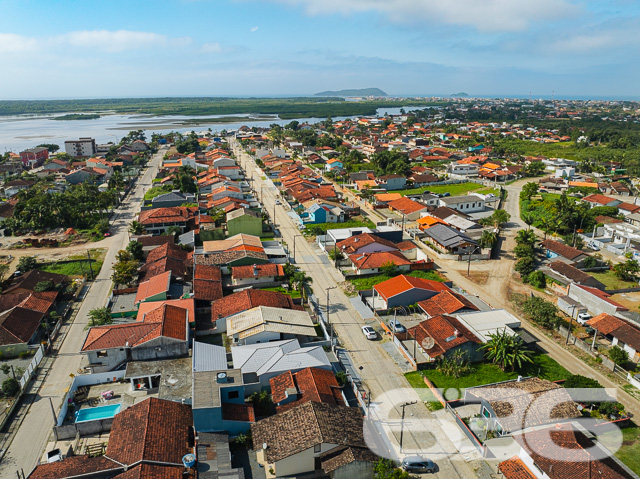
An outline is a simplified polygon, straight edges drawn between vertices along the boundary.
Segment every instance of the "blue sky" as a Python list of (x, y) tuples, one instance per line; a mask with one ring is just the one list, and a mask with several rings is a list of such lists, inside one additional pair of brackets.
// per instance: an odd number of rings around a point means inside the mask
[(112, 0), (3, 0), (0, 33), (0, 60), (3, 72), (0, 82), (0, 99), (125, 97), (144, 96), (296, 95), (348, 88), (378, 87), (390, 94), (444, 95), (464, 91), (472, 95), (526, 95), (541, 96), (640, 97), (637, 85), (640, 72), (640, 2), (633, 0), (612, 0), (605, 2), (568, 0)]

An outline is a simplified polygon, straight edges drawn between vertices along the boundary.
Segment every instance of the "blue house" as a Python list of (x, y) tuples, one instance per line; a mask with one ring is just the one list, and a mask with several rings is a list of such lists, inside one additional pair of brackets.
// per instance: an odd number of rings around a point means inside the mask
[(232, 436), (249, 431), (252, 425), (256, 421), (254, 409), (251, 403), (245, 402), (245, 398), (262, 389), (258, 382), (245, 384), (241, 369), (227, 369), (227, 362), (226, 351), (224, 347), (201, 343), (194, 341), (193, 356), (193, 378), (192, 403), (194, 426), (198, 431), (209, 432), (227, 431)]
[(328, 160), (325, 166), (326, 170), (329, 171), (335, 170), (339, 170), (343, 169), (343, 165), (342, 161), (336, 158), (335, 158)]
[(468, 152), (475, 152), (484, 149), (484, 145), (480, 144), (479, 144), (472, 146), (468, 147)]
[(327, 204), (315, 203), (307, 209), (301, 216), (303, 219), (304, 223), (310, 224), (325, 223), (337, 223), (344, 222), (344, 212), (341, 208), (332, 206)]

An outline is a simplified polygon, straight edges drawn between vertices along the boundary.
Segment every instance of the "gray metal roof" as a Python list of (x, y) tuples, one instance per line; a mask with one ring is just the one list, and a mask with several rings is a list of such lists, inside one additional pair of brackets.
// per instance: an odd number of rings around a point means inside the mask
[(227, 362), (226, 351), (225, 347), (194, 341), (193, 346), (193, 371), (217, 371), (227, 369)]
[(478, 244), (468, 236), (445, 225), (437, 224), (423, 231), (426, 235), (432, 238), (441, 245), (445, 247), (454, 247), (464, 243)]

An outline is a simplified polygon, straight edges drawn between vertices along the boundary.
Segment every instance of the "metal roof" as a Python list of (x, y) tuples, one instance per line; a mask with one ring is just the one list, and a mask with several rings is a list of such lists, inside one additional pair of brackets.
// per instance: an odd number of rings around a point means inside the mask
[(226, 349), (222, 346), (215, 345), (196, 341), (194, 339), (193, 346), (193, 371), (214, 371), (227, 369), (227, 364)]

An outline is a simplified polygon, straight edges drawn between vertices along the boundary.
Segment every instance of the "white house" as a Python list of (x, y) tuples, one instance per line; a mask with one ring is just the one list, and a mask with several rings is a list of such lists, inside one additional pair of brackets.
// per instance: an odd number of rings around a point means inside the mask
[(466, 213), (480, 212), (485, 210), (485, 200), (482, 196), (474, 194), (468, 194), (470, 195), (454, 196), (440, 198), (439, 203), (440, 206), (445, 206), (458, 211)]

